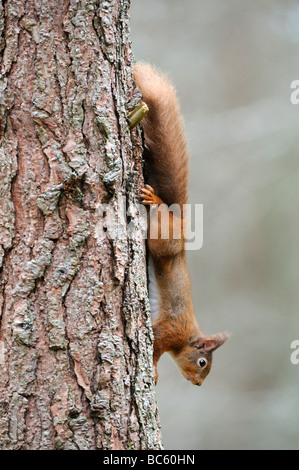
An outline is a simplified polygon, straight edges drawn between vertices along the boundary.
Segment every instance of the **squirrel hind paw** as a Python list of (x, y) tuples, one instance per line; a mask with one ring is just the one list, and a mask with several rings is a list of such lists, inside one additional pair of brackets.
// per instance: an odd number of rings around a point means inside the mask
[(145, 205), (152, 205), (161, 204), (162, 202), (159, 197), (155, 195), (154, 190), (151, 186), (147, 185), (145, 185), (141, 190), (142, 203)]

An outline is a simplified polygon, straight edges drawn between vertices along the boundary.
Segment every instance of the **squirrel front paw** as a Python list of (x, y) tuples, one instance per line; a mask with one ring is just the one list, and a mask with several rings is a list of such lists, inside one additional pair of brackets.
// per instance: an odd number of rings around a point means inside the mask
[(156, 205), (163, 204), (163, 202), (159, 197), (155, 195), (154, 190), (151, 186), (147, 185), (145, 185), (141, 190), (142, 196), (141, 194), (142, 199), (142, 203), (145, 205)]

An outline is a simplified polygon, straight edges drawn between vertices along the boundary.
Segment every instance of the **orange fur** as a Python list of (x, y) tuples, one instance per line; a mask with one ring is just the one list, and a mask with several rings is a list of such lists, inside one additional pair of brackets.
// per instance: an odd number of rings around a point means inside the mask
[[(179, 204), (181, 208), (187, 201), (188, 167), (188, 151), (181, 118), (174, 88), (165, 76), (147, 64), (136, 64), (134, 68), (134, 77), (143, 94), (143, 98), (150, 110), (142, 122), (145, 136), (145, 144), (148, 150), (146, 154), (150, 181), (155, 187), (157, 195), (151, 186), (147, 185), (142, 189), (142, 203), (149, 207), (149, 226), (148, 247), (153, 259), (156, 280), (158, 284), (160, 303), (158, 316), (153, 320), (154, 342), (154, 365), (157, 379), (157, 363), (162, 354), (167, 351), (173, 356), (183, 376), (194, 384), (201, 385), (211, 368), (212, 353), (227, 340), (228, 335), (224, 333), (206, 337), (200, 329), (194, 313), (185, 253), (182, 213), (169, 211), (168, 206), (172, 204)], [(180, 229), (180, 238), (176, 239), (174, 235)], [(169, 231), (169, 237), (165, 236)], [(169, 227), (165, 225), (168, 221)]]

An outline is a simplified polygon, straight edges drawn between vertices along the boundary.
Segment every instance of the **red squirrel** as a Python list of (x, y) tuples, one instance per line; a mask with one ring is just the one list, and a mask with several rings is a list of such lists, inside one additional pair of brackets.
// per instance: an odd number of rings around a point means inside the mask
[[(194, 313), (191, 296), (190, 283), (186, 260), (183, 211), (173, 212), (167, 209), (173, 204), (177, 204), (181, 210), (187, 202), (188, 170), (188, 151), (184, 128), (174, 87), (164, 75), (148, 64), (136, 63), (134, 67), (134, 79), (141, 91), (145, 102), (149, 110), (142, 122), (145, 141), (145, 158), (149, 176), (148, 182), (141, 191), (142, 203), (149, 207), (149, 222), (147, 243), (149, 252), (149, 294), (154, 336), (154, 349), (153, 360), (156, 384), (158, 379), (157, 364), (163, 352), (170, 352), (183, 376), (193, 384), (201, 385), (210, 371), (212, 362), (212, 353), (228, 339), (228, 333), (221, 333), (206, 337), (200, 329)], [(178, 228), (182, 234), (179, 238), (173, 236)], [(164, 227), (165, 220), (169, 221), (169, 227)]]

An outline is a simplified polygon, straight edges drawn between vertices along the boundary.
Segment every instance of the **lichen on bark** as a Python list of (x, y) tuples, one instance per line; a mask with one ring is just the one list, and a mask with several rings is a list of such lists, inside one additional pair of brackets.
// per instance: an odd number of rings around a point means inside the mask
[(141, 98), (133, 83), (129, 20), (129, 2), (125, 0), (13, 0), (0, 3), (0, 267), (0, 449), (161, 449), (160, 429), (155, 396), (152, 362), (153, 339), (150, 320), (146, 278), (145, 248), (138, 212), (131, 212), (125, 223), (134, 222), (137, 238), (98, 236), (96, 229), (104, 202), (117, 215), (121, 213), (123, 200), (126, 207), (139, 202), (138, 194), (142, 180), (142, 145), (140, 129), (130, 130), (125, 117)]

